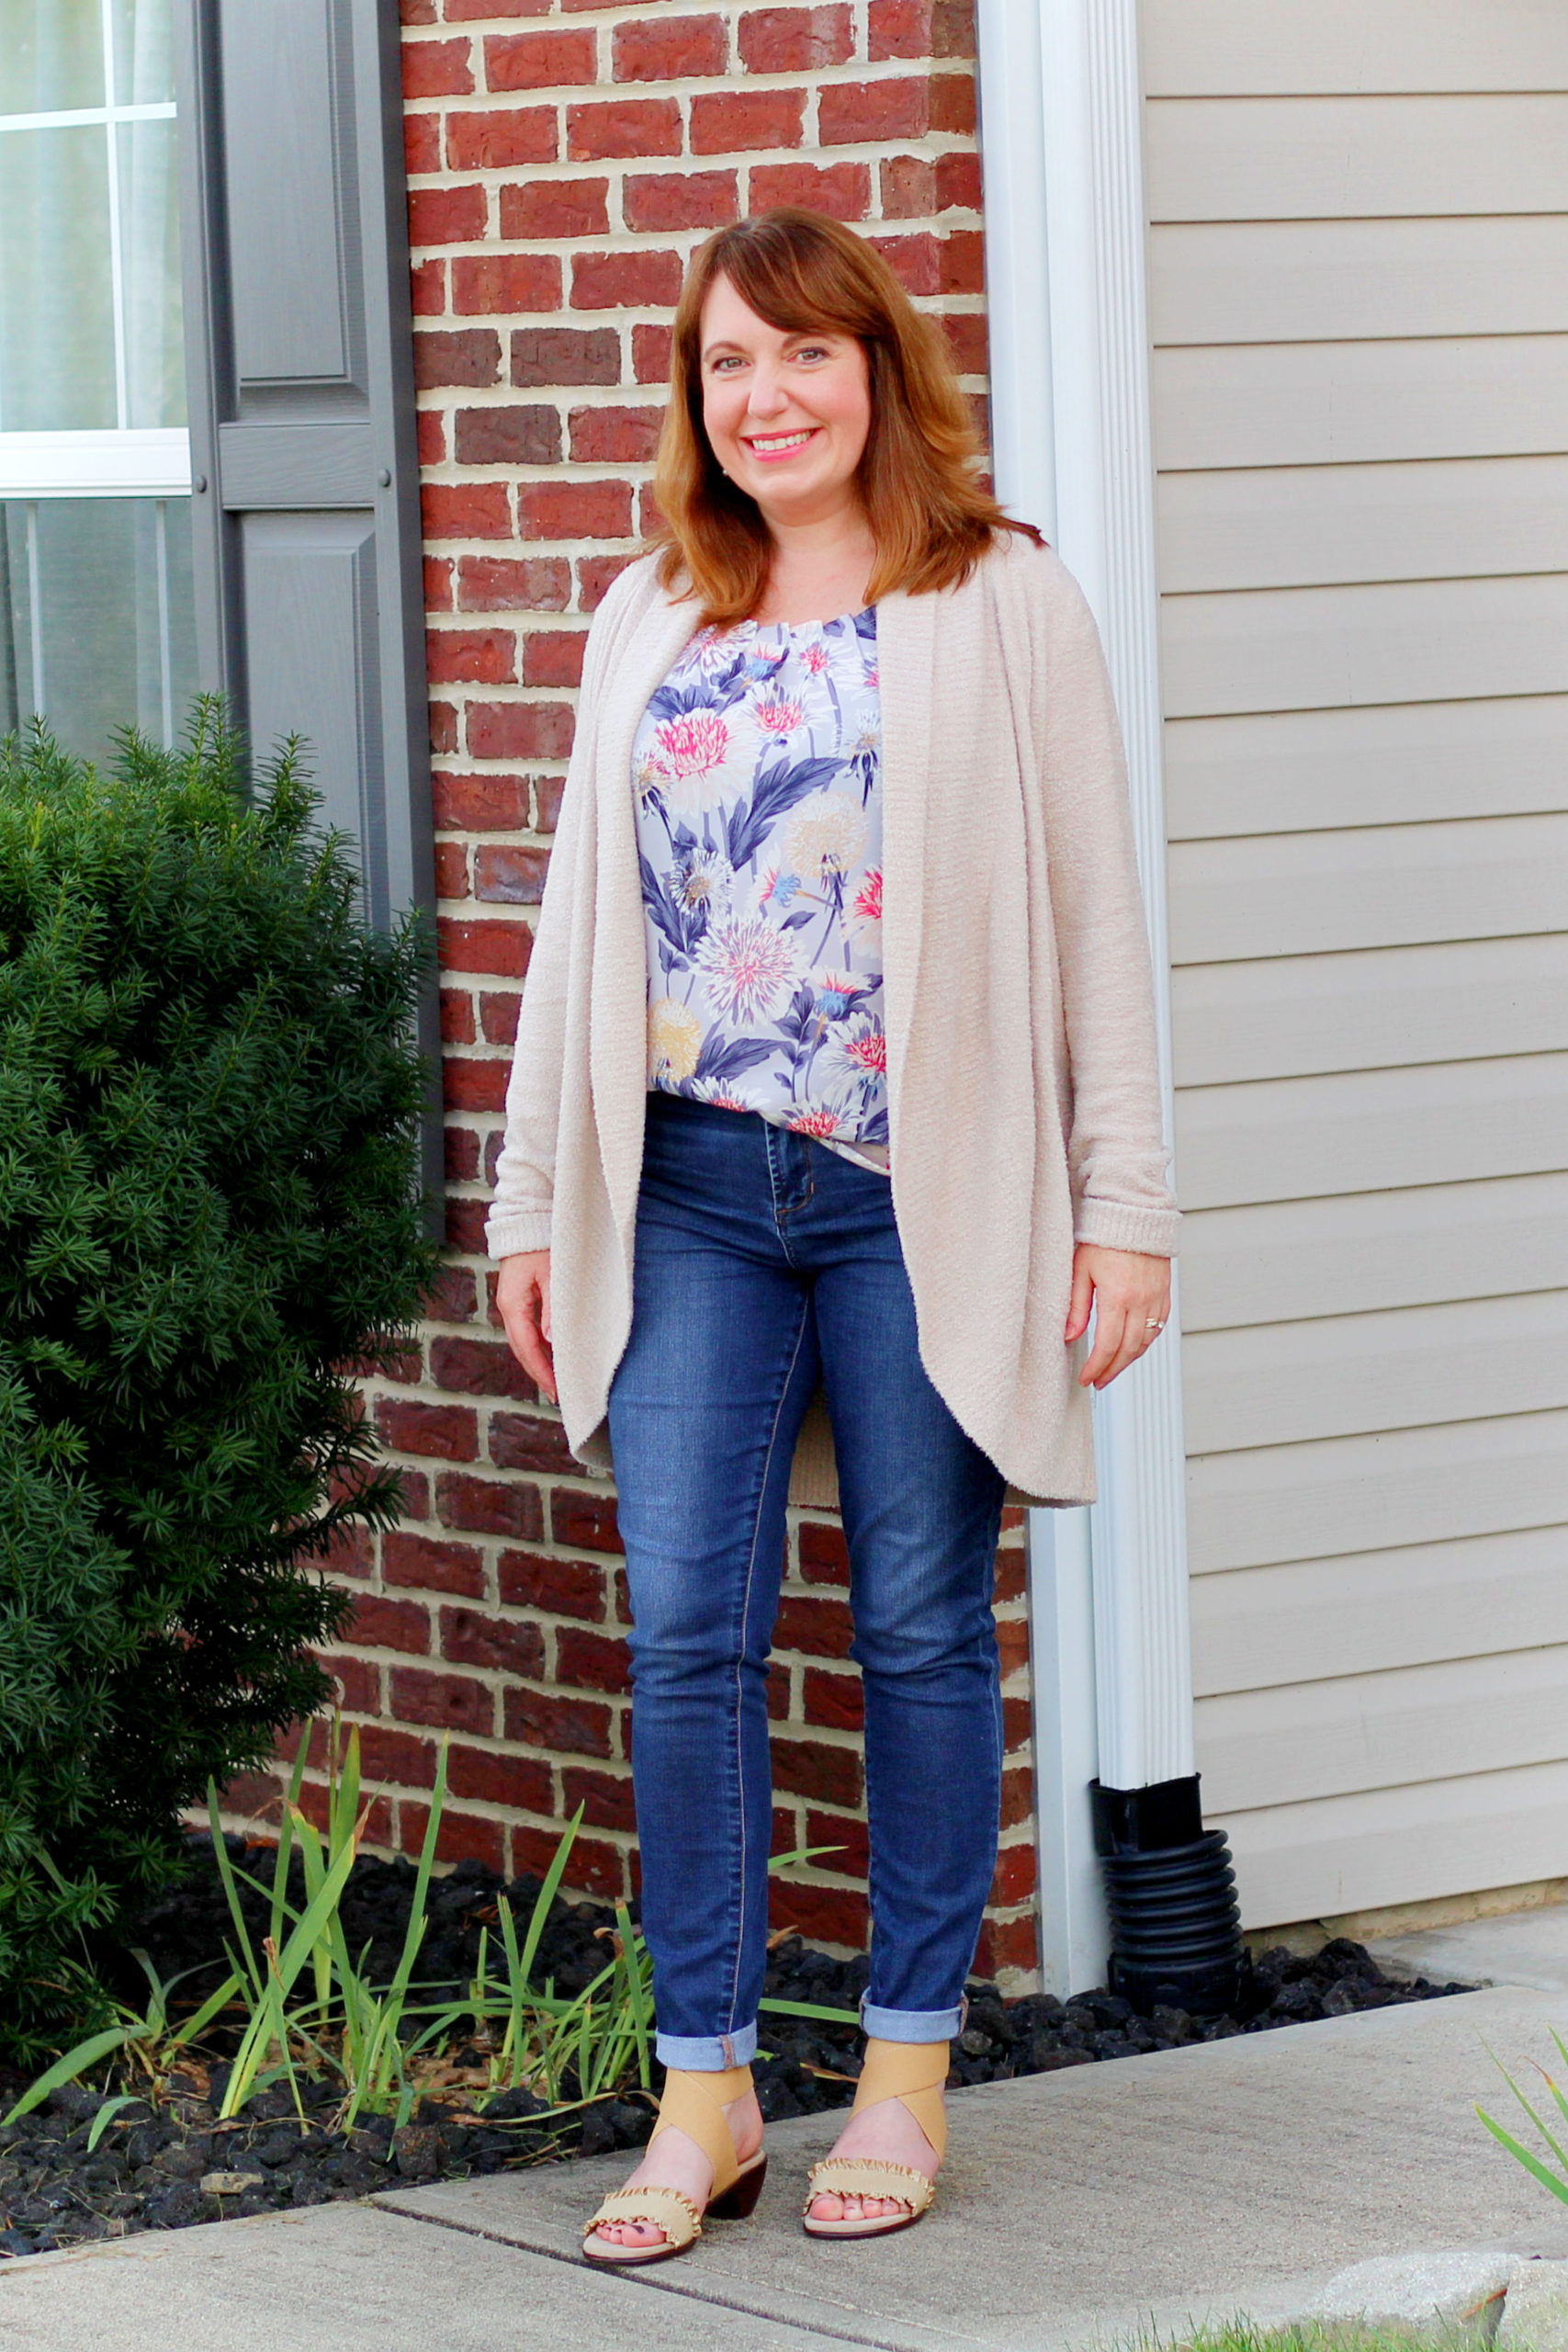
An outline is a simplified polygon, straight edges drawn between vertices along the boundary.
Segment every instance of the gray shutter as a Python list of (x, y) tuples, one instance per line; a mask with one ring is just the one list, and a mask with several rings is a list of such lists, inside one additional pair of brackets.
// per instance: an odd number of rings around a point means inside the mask
[[(259, 755), (289, 733), (307, 738), (325, 819), (358, 841), (368, 916), (380, 926), (404, 909), (434, 904), (419, 501), (398, 12), (389, 0), (176, 0), (184, 185), (184, 262), (198, 660), (203, 686), (222, 690)], [(431, 1120), (426, 1179), (439, 1187), (439, 1120)], [(434, 986), (422, 1040), (439, 1070)]]
[(259, 753), (290, 732), (308, 737), (327, 819), (359, 841), (368, 911), (377, 922), (432, 898), (432, 852), (412, 328), (396, 8), (380, 0), (180, 0), (180, 104), (185, 163), (186, 325), (190, 400), (198, 651), (203, 684), (224, 690)]

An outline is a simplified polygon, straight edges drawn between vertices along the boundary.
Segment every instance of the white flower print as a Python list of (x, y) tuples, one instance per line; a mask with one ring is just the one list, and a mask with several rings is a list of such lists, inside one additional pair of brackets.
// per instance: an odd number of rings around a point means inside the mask
[(725, 1020), (749, 1024), (777, 1012), (800, 972), (801, 956), (793, 935), (776, 929), (761, 914), (728, 920), (707, 932), (694, 959), (706, 978), (709, 996)]
[(728, 859), (721, 850), (704, 842), (676, 854), (671, 893), (683, 910), (694, 915), (705, 909), (711, 921), (728, 911), (734, 877)]
[(669, 997), (655, 1001), (649, 1010), (649, 1064), (650, 1079), (690, 1079), (696, 1069), (702, 1044), (702, 1023), (693, 1009)]
[(823, 790), (808, 795), (797, 806), (785, 826), (783, 846), (785, 862), (804, 877), (844, 877), (852, 872), (865, 844), (867, 827), (864, 812), (857, 801), (841, 793)]
[(753, 716), (760, 727), (769, 735), (783, 736), (791, 733), (803, 723), (804, 712), (800, 703), (780, 698), (759, 702), (753, 705)]

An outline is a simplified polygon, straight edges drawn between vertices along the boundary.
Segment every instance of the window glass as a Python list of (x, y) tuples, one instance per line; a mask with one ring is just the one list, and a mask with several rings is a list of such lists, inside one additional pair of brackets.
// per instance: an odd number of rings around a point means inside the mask
[(104, 29), (100, 0), (0, 0), (0, 116), (101, 107), (106, 103), (104, 81)]
[(7, 432), (113, 427), (120, 421), (117, 404), (113, 271), (108, 228), (108, 160), (104, 130), (95, 126), (0, 131), (0, 429)]
[[(144, 104), (175, 100), (173, 14), (170, 0), (157, 0), (157, 5), (149, 5), (149, 0), (112, 0), (112, 45), (117, 104)], [(1, 12), (7, 0), (0, 0)]]
[(156, 740), (173, 741), (183, 727), (197, 686), (189, 500), (59, 499), (9, 502), (0, 506), (0, 732), (10, 731), (39, 712), (66, 749), (100, 761), (111, 752), (114, 732), (133, 724)]
[(171, 118), (121, 124), (118, 136), (121, 247), (121, 303), (125, 345), (125, 421), (131, 426), (175, 427), (186, 422), (181, 294), (176, 124)]

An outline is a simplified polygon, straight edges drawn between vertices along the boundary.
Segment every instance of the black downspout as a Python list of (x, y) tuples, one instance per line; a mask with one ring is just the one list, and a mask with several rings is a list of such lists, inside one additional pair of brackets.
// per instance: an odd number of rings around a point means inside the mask
[(1245, 1959), (1229, 1847), (1224, 1830), (1202, 1827), (1198, 1774), (1134, 1790), (1110, 1789), (1096, 1781), (1090, 1784), (1095, 1847), (1102, 1866), (1111, 1927), (1110, 1987), (1145, 2016), (1160, 2005), (1206, 2018), (1234, 2013), (1241, 1988)]

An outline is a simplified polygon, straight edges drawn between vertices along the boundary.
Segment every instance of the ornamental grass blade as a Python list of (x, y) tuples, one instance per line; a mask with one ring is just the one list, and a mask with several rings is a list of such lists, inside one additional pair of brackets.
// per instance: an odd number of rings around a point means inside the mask
[(195, 2013), (170, 2038), (169, 2047), (176, 2049), (195, 2041), (232, 1997), (243, 1990), (243, 1980), (238, 1972), (233, 1972)]
[(531, 1982), (533, 1964), (550, 1911), (565, 1873), (567, 1863), (583, 1818), (584, 1806), (581, 1804), (563, 1831), (535, 1902), (525, 1942), (521, 1964), (522, 1980), (525, 1985)]
[(86, 2153), (90, 2154), (95, 2152), (102, 2136), (116, 2114), (130, 2106), (141, 2103), (138, 2095), (133, 2093), (122, 2093), (105, 2099), (94, 2117), (90, 2126), (86, 2142)]
[(417, 1871), (403, 1948), (388, 1996), (400, 2009), (406, 1996), (414, 1962), (426, 1932), (428, 1891), (446, 1788), (448, 1743), (445, 1738), (438, 1752), (435, 1778)]
[(855, 2010), (768, 1996), (764, 1996), (759, 2000), (759, 2008), (772, 2013), (834, 2023), (859, 2025), (859, 2013)]
[(237, 1936), (240, 1960), (248, 1977), (253, 1996), (259, 2000), (264, 1992), (264, 1974), (254, 1950), (238, 1894), (235, 1876), (227, 1850), (220, 1822), (218, 1793), (214, 1781), (210, 1778), (208, 1783), (208, 1809), (215, 1861)]
[(1513, 2157), (1561, 2202), (1568, 2203), (1568, 2180), (1559, 2177), (1477, 2105), (1475, 2111), (1485, 2127)]
[(3, 2119), (7, 2127), (40, 2105), (59, 2086), (73, 2080), (102, 2058), (125, 2046), (141, 2028), (141, 2019), (99, 2031), (71, 2049), (32, 2084)]
[(1512, 2076), (1488, 2046), (1483, 2044), (1514, 2096), (1563, 2169), (1564, 2175), (1568, 2177), (1568, 2156), (1540, 2117), (1520, 2089)]

